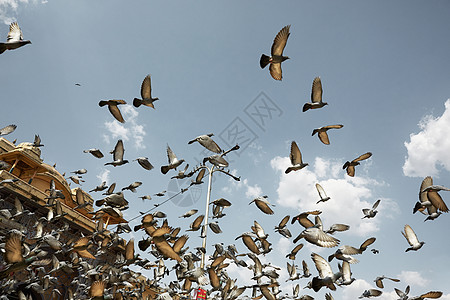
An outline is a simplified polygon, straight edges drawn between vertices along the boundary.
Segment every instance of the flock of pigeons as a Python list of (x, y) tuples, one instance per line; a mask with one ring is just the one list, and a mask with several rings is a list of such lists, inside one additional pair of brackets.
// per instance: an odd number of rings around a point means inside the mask
[[(102, 217), (105, 213), (117, 217), (123, 217), (122, 211), (130, 206), (125, 197), (126, 190), (136, 192), (143, 182), (134, 182), (115, 193), (116, 183), (108, 184), (104, 182), (90, 191), (92, 193), (104, 191), (105, 197), (95, 203), (98, 209), (90, 213), (97, 224), (97, 229), (90, 235), (67, 239), (69, 227), (64, 221), (60, 201), (63, 196), (51, 182), (48, 191), (48, 216), (40, 217), (23, 208), (19, 198), (14, 199), (15, 208), (0, 210), (1, 218), (18, 221), (25, 219), (34, 221), (33, 231), (10, 230), (2, 235), (3, 263), (0, 267), (0, 287), (3, 292), (0, 299), (8, 299), (7, 294), (17, 293), (24, 299), (34, 299), (32, 295), (50, 290), (55, 298), (72, 299), (142, 299), (146, 288), (151, 287), (159, 292), (159, 298), (165, 300), (177, 296), (188, 297), (194, 288), (193, 283), (207, 291), (209, 298), (229, 300), (240, 299), (315, 299), (306, 293), (300, 294), (301, 285), (297, 282), (291, 293), (282, 293), (279, 281), (281, 268), (272, 264), (262, 264), (260, 257), (272, 251), (266, 230), (255, 220), (249, 230), (235, 238), (241, 241), (248, 251), (238, 251), (235, 244), (215, 243), (213, 254), (209, 256), (206, 267), (199, 266), (200, 257), (207, 253), (205, 247), (196, 247), (190, 250), (187, 244), (191, 232), (200, 232), (200, 237), (205, 237), (208, 229), (219, 235), (222, 231), (217, 220), (225, 216), (224, 210), (233, 204), (222, 197), (212, 201), (212, 218), (202, 225), (206, 215), (198, 215), (186, 229), (170, 225), (166, 214), (160, 211), (142, 213), (141, 223), (133, 228), (134, 232), (144, 230), (146, 236), (136, 243), (140, 251), (149, 253), (156, 259), (142, 258), (135, 251), (134, 239), (125, 242), (119, 235), (133, 231), (127, 223), (118, 224), (113, 232), (105, 230)], [(350, 230), (350, 225), (335, 223), (327, 229), (323, 226), (320, 209), (301, 213), (293, 217), (285, 216), (273, 230), (288, 239), (293, 238), (287, 223), (299, 223), (303, 230), (293, 239), (294, 247), (286, 256), (287, 262), (288, 281), (298, 282), (302, 279), (308, 279), (303, 289), (316, 292), (324, 288), (334, 292), (337, 286), (346, 286), (355, 282), (349, 265), (359, 262), (353, 255), (362, 255), (376, 240), (375, 236), (368, 238), (358, 247), (347, 245), (338, 247), (340, 242), (335, 233)], [(180, 193), (184, 193), (193, 185), (202, 184), (207, 168), (203, 167), (208, 163), (225, 172), (228, 164), (224, 157), (230, 151), (238, 149), (237, 145), (228, 151), (223, 151), (214, 141), (211, 134), (204, 134), (188, 142), (190, 144), (197, 142), (214, 154), (204, 158), (203, 164), (188, 171), (188, 164), (170, 179), (182, 179), (196, 175), (189, 186), (181, 189)], [(428, 216), (425, 220), (433, 220), (448, 209), (438, 192), (447, 188), (433, 184), (431, 177), (425, 177), (420, 188), (419, 199), (412, 212), (418, 211)], [(276, 80), (282, 80), (281, 63), (289, 58), (283, 52), (290, 34), (290, 25), (281, 29), (274, 39), (271, 50), (271, 56), (262, 55), (260, 61), (261, 68), (269, 67), (270, 74)], [(319, 275), (312, 276), (306, 260), (302, 260), (300, 269), (296, 263), (297, 254), (305, 245), (297, 242), (302, 239), (318, 247), (338, 249), (326, 258), (314, 252), (310, 256)], [(0, 53), (18, 48), (31, 42), (23, 40), (18, 24), (12, 22), (6, 43), (0, 43)], [(303, 105), (303, 112), (324, 107), (327, 103), (322, 101), (322, 82), (318, 76), (313, 81), (310, 103)], [(154, 108), (154, 101), (159, 100), (151, 96), (151, 79), (149, 75), (144, 78), (141, 87), (141, 99), (135, 98), (132, 104), (137, 108), (142, 105)], [(227, 274), (227, 268), (230, 264), (253, 271), (252, 285), (241, 285)], [(285, 174), (300, 170), (309, 164), (304, 163), (297, 143), (293, 140), (290, 151), (290, 166), (286, 169)], [(112, 152), (113, 160), (104, 164), (118, 168), (130, 162), (124, 158), (123, 140), (118, 140)], [(118, 105), (126, 104), (126, 100), (101, 100), (99, 106), (107, 106), (113, 117), (121, 123), (125, 122)], [(166, 174), (182, 165), (185, 161), (178, 158), (167, 144), (168, 164), (161, 166), (161, 173)], [(403, 291), (394, 288), (400, 300), (440, 298), (443, 292), (431, 291), (416, 297), (408, 297), (410, 286)], [(403, 234), (410, 246), (406, 251), (417, 251), (423, 246), (409, 225), (405, 225)], [(368, 152), (342, 165), (349, 177), (355, 175), (355, 167), (373, 155)], [(274, 214), (267, 196), (261, 196), (251, 201), (263, 214), (270, 215)], [(323, 144), (330, 144), (327, 131), (344, 127), (339, 124), (321, 127), (313, 130)], [(74, 276), (71, 284), (66, 286), (64, 295), (55, 287), (61, 272)], [(118, 245), (126, 247), (124, 253), (120, 252), (112, 262), (106, 263), (103, 257), (112, 247)], [(371, 208), (363, 209), (362, 219), (375, 218), (380, 199)], [(77, 192), (73, 210), (83, 209), (87, 204), (81, 192)], [(378, 297), (383, 293), (381, 289), (369, 289), (362, 292), (360, 298)], [(87, 170), (81, 168), (68, 177), (78, 185)], [(330, 200), (322, 186), (317, 182), (316, 188), (320, 198), (317, 205)], [(145, 170), (155, 169), (146, 156), (135, 159)], [(381, 276), (374, 280), (378, 288), (384, 289), (383, 279), (399, 283), (399, 279)], [(153, 270), (153, 278), (141, 279), (139, 268)], [(83, 151), (99, 159), (105, 157), (99, 149), (88, 149)], [(15, 130), (15, 125), (10, 125), (0, 130), (0, 136), (9, 134)], [(179, 217), (184, 219), (193, 217), (199, 211), (194, 208)], [(10, 166), (5, 162), (0, 162), (1, 170), (9, 170)], [(338, 260), (338, 270), (334, 272), (330, 262)], [(37, 135), (33, 147), (42, 147), (40, 139)], [(151, 195), (144, 195), (141, 200), (151, 200)], [(334, 298), (330, 292), (324, 297), (329, 300)], [(165, 191), (154, 195), (165, 197)], [(372, 248), (372, 253), (377, 254), (379, 250)], [(251, 291), (251, 296), (243, 293), (247, 290)], [(0, 181), (0, 186), (8, 183)]]

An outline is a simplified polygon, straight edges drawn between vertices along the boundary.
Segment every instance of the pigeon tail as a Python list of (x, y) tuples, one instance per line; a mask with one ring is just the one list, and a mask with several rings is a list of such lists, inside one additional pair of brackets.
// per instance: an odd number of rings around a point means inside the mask
[(268, 56), (264, 54), (262, 54), (260, 60), (260, 65), (263, 70), (270, 62), (271, 58)]

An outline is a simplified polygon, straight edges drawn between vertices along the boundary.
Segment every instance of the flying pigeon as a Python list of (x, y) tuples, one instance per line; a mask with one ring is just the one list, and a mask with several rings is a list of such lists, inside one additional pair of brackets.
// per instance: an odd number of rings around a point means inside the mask
[(418, 250), (422, 247), (425, 242), (419, 242), (419, 241), (415, 233), (412, 228), (408, 225), (405, 225), (404, 229), (404, 233), (402, 230), (402, 235), (405, 237), (411, 247), (406, 249), (405, 252), (407, 252), (411, 250), (417, 251)]
[(23, 35), (21, 30), (17, 22), (14, 22), (10, 24), (9, 34), (8, 32), (7, 40), (5, 43), (1, 42), (0, 43), (0, 54), (7, 50), (13, 50), (23, 46), (27, 44), (31, 44), (31, 41), (27, 40), (23, 40)]
[(308, 102), (304, 104), (303, 108), (303, 112), (305, 112), (310, 109), (316, 109), (321, 108), (326, 105), (328, 105), (328, 103), (322, 101), (322, 95), (323, 93), (321, 81), (320, 77), (315, 77), (313, 81), (312, 89), (311, 94), (311, 102)]
[(373, 205), (371, 209), (367, 209), (369, 208), (362, 209), (364, 216), (362, 219), (367, 218), (371, 218), (375, 217), (378, 212), (376, 209), (381, 201), (381, 199), (378, 199)]
[(94, 148), (91, 149), (83, 150), (84, 153), (89, 153), (93, 155), (94, 157), (99, 158), (103, 158), (104, 156), (102, 152), (98, 149)]
[(141, 85), (141, 98), (143, 99), (135, 98), (134, 97), (133, 104), (135, 107), (139, 107), (140, 105), (144, 105), (153, 108), (155, 108), (153, 102), (157, 100), (159, 100), (159, 98), (152, 98), (151, 93), (151, 76), (147, 75), (144, 79)]
[(292, 141), (291, 146), (290, 155), (290, 159), (292, 166), (288, 167), (285, 171), (285, 175), (291, 172), (292, 171), (296, 171), (308, 166), (308, 163), (303, 163), (302, 158), (302, 156), (299, 148), (295, 141)]
[(339, 129), (343, 127), (343, 125), (339, 125), (330, 125), (314, 129), (312, 133), (312, 137), (313, 136), (317, 133), (320, 141), (325, 144), (328, 145), (330, 144), (329, 138), (327, 132), (330, 129)]
[(123, 142), (120, 138), (117, 142), (115, 147), (111, 154), (113, 154), (113, 161), (108, 163), (105, 163), (105, 165), (113, 165), (114, 167), (123, 165), (129, 162), (128, 161), (123, 159), (124, 153), (124, 149)]
[(125, 120), (124, 120), (120, 111), (117, 105), (126, 104), (126, 101), (122, 100), (102, 100), (99, 102), (99, 106), (102, 107), (106, 105), (107, 105), (110, 112), (116, 120), (120, 122), (121, 123), (125, 123)]
[(290, 58), (286, 56), (283, 56), (283, 52), (290, 34), (289, 29), (290, 31), (290, 25), (287, 25), (279, 31), (274, 40), (271, 49), (271, 57), (264, 54), (261, 55), (260, 62), (260, 66), (263, 70), (270, 63), (269, 69), (271, 76), (276, 80), (282, 80), (282, 74), (281, 63)]
[(154, 168), (152, 164), (149, 161), (147, 157), (139, 157), (133, 161), (137, 161), (141, 167), (142, 166), (144, 169), (148, 170), (152, 170)]
[(161, 171), (164, 175), (165, 174), (171, 169), (175, 169), (184, 162), (184, 159), (180, 159), (180, 161), (168, 145), (167, 146), (167, 152), (168, 160), (169, 164), (167, 165), (161, 166)]
[(187, 143), (190, 144), (191, 144), (197, 141), (201, 145), (210, 151), (216, 153), (221, 153), (222, 151), (222, 149), (214, 142), (212, 138), (211, 137), (215, 134), (210, 133), (210, 134), (201, 135), (192, 140)]
[(395, 282), (400, 282), (400, 280), (398, 279), (387, 277), (383, 275), (384, 276), (379, 276), (373, 281), (375, 282), (377, 287), (382, 288), (384, 288), (384, 285), (382, 280), (387, 279), (388, 279)]
[(12, 124), (10, 125), (8, 125), (0, 129), (0, 136), (8, 135), (9, 134), (13, 132), (17, 127), (16, 125)]
[(325, 202), (329, 200), (331, 198), (329, 197), (328, 197), (325, 191), (322, 186), (318, 183), (315, 184), (317, 185), (315, 185), (321, 199), (315, 203), (317, 204), (321, 202)]
[(365, 160), (371, 157), (372, 155), (372, 153), (370, 152), (366, 152), (368, 153), (363, 154), (357, 158), (356, 158), (350, 162), (351, 161), (347, 161), (343, 166), (343, 169), (346, 169), (347, 174), (352, 177), (354, 177), (355, 173), (355, 166), (359, 165), (360, 164), (359, 161)]

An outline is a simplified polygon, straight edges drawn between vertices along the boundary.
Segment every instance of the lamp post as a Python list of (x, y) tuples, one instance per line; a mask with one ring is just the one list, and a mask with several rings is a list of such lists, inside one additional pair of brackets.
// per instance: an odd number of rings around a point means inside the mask
[[(240, 177), (233, 176), (229, 171), (224, 170), (223, 168), (228, 166), (228, 162), (222, 157), (232, 151), (238, 150), (239, 146), (237, 144), (232, 148), (219, 155), (215, 155), (208, 157), (204, 158), (202, 166), (197, 169), (199, 170), (203, 168), (207, 169), (209, 173), (208, 176), (208, 187), (207, 192), (205, 213), (204, 224), (204, 232), (202, 242), (202, 246), (206, 251), (206, 241), (207, 237), (208, 225), (209, 207), (212, 187), (212, 176), (214, 172), (218, 171), (223, 173), (231, 177), (236, 181), (240, 181)], [(200, 269), (204, 269), (206, 256), (205, 252), (202, 252), (202, 255)], [(212, 165), (209, 167), (205, 164), (208, 160)]]

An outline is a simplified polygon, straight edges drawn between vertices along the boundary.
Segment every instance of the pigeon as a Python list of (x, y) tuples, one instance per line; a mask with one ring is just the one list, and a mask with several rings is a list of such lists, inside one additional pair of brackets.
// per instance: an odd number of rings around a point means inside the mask
[(449, 212), (449, 210), (447, 206), (441, 197), (438, 193), (438, 192), (442, 190), (446, 191), (450, 191), (450, 189), (442, 186), (436, 185), (432, 185), (425, 188), (420, 192), (425, 192), (427, 193), (427, 197), (428, 199), (431, 203), (437, 209), (442, 212)]
[(33, 147), (41, 147), (45, 145), (41, 144), (41, 139), (39, 135), (35, 135), (34, 141), (33, 143)]
[(168, 160), (169, 164), (167, 165), (161, 166), (161, 171), (164, 175), (165, 174), (171, 169), (175, 169), (184, 162), (184, 159), (180, 159), (180, 161), (168, 145), (167, 146), (167, 152)]
[(197, 175), (195, 179), (196, 180), (191, 180), (190, 186), (194, 185), (198, 185), (203, 183), (203, 181), (202, 180), (205, 174), (206, 170), (206, 168), (202, 168)]
[(367, 289), (369, 290), (365, 290), (361, 296), (359, 296), (359, 299), (366, 298), (377, 297), (381, 295), (382, 293), (382, 291), (375, 289)]
[(140, 105), (144, 105), (153, 108), (155, 108), (153, 102), (157, 100), (159, 100), (159, 98), (152, 98), (151, 93), (151, 76), (147, 75), (144, 79), (141, 85), (141, 98), (143, 99), (135, 98), (134, 97), (133, 104), (135, 107), (139, 107)]
[(306, 238), (304, 239), (309, 242), (318, 246), (323, 247), (329, 248), (337, 246), (340, 242), (339, 240), (327, 234), (320, 229), (316, 227), (309, 227), (301, 232), (293, 241), (295, 243), (302, 238)]
[(356, 263), (359, 261), (351, 256), (351, 255), (362, 254), (367, 248), (367, 247), (375, 242), (376, 238), (372, 237), (363, 242), (359, 248), (356, 248), (351, 246), (345, 245), (338, 248), (336, 252), (328, 257), (328, 261), (331, 262), (333, 258), (340, 259), (338, 260), (346, 261), (352, 264)]
[(329, 263), (322, 257), (318, 254), (312, 252), (311, 257), (315, 264), (316, 268), (319, 273), (319, 277), (314, 277), (311, 282), (311, 286), (314, 291), (317, 292), (324, 286), (332, 290), (336, 290), (336, 286), (333, 284), (343, 275), (340, 271), (336, 273), (333, 272)]
[(186, 164), (185, 168), (182, 170), (178, 171), (178, 174), (174, 176), (171, 177), (171, 179), (183, 179), (189, 177), (193, 175), (193, 173), (188, 173), (186, 174), (187, 169), (189, 168), (189, 164)]
[(142, 166), (144, 169), (148, 170), (152, 170), (154, 168), (152, 164), (149, 161), (147, 157), (139, 157), (136, 159), (132, 161), (137, 161), (141, 167)]
[(357, 158), (356, 158), (350, 162), (348, 161), (343, 165), (343, 169), (346, 169), (347, 174), (352, 177), (354, 177), (355, 173), (355, 166), (359, 165), (360, 164), (359, 161), (365, 160), (371, 157), (372, 155), (372, 153), (370, 152), (366, 152), (368, 153), (363, 154)]
[(408, 285), (405, 289), (405, 291), (404, 292), (396, 288), (394, 288), (395, 291), (400, 298), (399, 300), (407, 300), (409, 299), (408, 295), (410, 290), (410, 286)]
[(430, 298), (431, 299), (435, 299), (439, 298), (444, 294), (440, 291), (431, 291), (426, 293), (425, 293), (419, 296), (417, 296), (409, 298), (411, 300), (418, 300)]
[(187, 218), (197, 213), (198, 211), (198, 209), (192, 209), (188, 211), (181, 216), (178, 217), (180, 218)]
[(270, 215), (274, 214), (273, 210), (268, 206), (271, 205), (267, 199), (268, 197), (269, 196), (265, 195), (256, 198), (249, 203), (249, 205), (254, 202), (259, 209), (264, 213)]
[(378, 199), (373, 205), (371, 209), (367, 209), (369, 208), (362, 209), (364, 216), (362, 219), (367, 218), (371, 218), (375, 217), (378, 212), (376, 209), (381, 201), (381, 199)]
[(102, 152), (98, 149), (97, 148), (93, 148), (91, 149), (83, 150), (84, 153), (89, 153), (93, 155), (94, 157), (99, 158), (103, 158), (104, 156)]
[(122, 100), (102, 100), (99, 102), (99, 106), (102, 107), (106, 105), (107, 105), (110, 112), (116, 120), (120, 122), (121, 123), (125, 123), (125, 120), (124, 120), (120, 111), (117, 105), (126, 104), (126, 101)]
[(102, 191), (108, 188), (107, 184), (106, 186), (106, 181), (104, 181), (99, 185), (97, 186), (93, 189), (88, 192), (95, 192)]
[(282, 74), (281, 63), (290, 58), (286, 56), (283, 56), (283, 52), (290, 34), (289, 29), (290, 31), (290, 25), (287, 25), (280, 30), (276, 36), (273, 42), (271, 49), (271, 57), (264, 54), (261, 55), (260, 62), (260, 66), (263, 70), (270, 63), (269, 69), (271, 76), (276, 80), (282, 80)]
[[(321, 108), (326, 105), (328, 105), (328, 103), (322, 101), (322, 95), (323, 93), (321, 81), (320, 77), (315, 77), (313, 81), (311, 95), (311, 102), (309, 102), (305, 103), (302, 110), (305, 112), (310, 109), (316, 109)], [(314, 136), (314, 131), (313, 134)]]
[(23, 46), (27, 44), (31, 44), (31, 41), (27, 40), (23, 40), (23, 35), (21, 30), (17, 22), (14, 22), (10, 24), (9, 34), (8, 32), (7, 40), (5, 43), (1, 42), (0, 43), (0, 54), (7, 50), (13, 50)]
[(400, 282), (400, 280), (398, 279), (387, 277), (383, 275), (384, 276), (379, 276), (373, 281), (375, 282), (377, 287), (382, 288), (384, 288), (384, 285), (382, 280), (387, 279), (388, 279), (395, 282)]
[(329, 138), (327, 132), (330, 129), (339, 129), (343, 127), (343, 125), (339, 125), (330, 125), (314, 129), (312, 133), (312, 137), (313, 136), (317, 133), (320, 141), (324, 144), (329, 145), (330, 143)]
[(406, 249), (405, 252), (412, 251), (410, 250), (416, 251), (420, 249), (423, 245), (426, 242), (419, 242), (419, 241), (415, 233), (412, 228), (408, 225), (405, 225), (404, 229), (404, 233), (402, 230), (402, 234), (406, 239), (411, 247)]
[(79, 175), (86, 174), (87, 172), (87, 170), (85, 169), (81, 169), (71, 172), (72, 173)]
[(291, 251), (291, 252), (286, 255), (286, 258), (288, 258), (292, 260), (295, 260), (296, 254), (302, 249), (304, 245), (303, 244), (299, 244), (295, 246)]
[(210, 133), (210, 134), (201, 135), (192, 140), (187, 143), (190, 144), (191, 144), (197, 141), (198, 143), (210, 151), (216, 153), (221, 153), (222, 151), (222, 149), (210, 138), (215, 134)]
[(13, 132), (17, 127), (16, 125), (12, 124), (10, 125), (8, 125), (0, 129), (0, 136), (8, 135), (9, 134)]
[(308, 163), (303, 163), (302, 158), (302, 156), (299, 148), (295, 141), (292, 141), (291, 146), (290, 155), (290, 159), (292, 166), (288, 167), (285, 171), (285, 175), (291, 172), (292, 171), (296, 171), (308, 166)]
[(127, 190), (129, 190), (133, 192), (134, 193), (136, 193), (136, 188), (142, 185), (142, 182), (139, 182), (137, 181), (132, 183), (126, 187), (122, 188), (122, 191)]
[(331, 198), (329, 197), (328, 197), (325, 191), (322, 186), (318, 183), (315, 184), (317, 185), (315, 185), (321, 199), (315, 203), (317, 204), (321, 202), (325, 202), (329, 200)]
[(339, 263), (338, 265), (339, 269), (342, 274), (342, 276), (339, 282), (338, 283), (339, 286), (345, 285), (349, 285), (354, 281), (357, 279), (351, 277), (352, 273), (350, 267), (350, 263), (346, 261), (343, 261), (342, 266)]
[(123, 165), (129, 162), (128, 160), (124, 160), (123, 158), (124, 154), (124, 149), (123, 142), (120, 138), (117, 142), (115, 147), (113, 151), (109, 153), (113, 154), (113, 161), (108, 163), (103, 164), (106, 165), (113, 165), (114, 167)]

